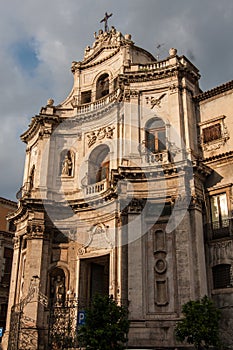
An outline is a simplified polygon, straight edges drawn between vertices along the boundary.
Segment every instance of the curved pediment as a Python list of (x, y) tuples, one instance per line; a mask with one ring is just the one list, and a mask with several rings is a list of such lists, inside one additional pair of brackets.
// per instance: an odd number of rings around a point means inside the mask
[[(74, 61), (71, 68), (74, 73), (78, 69), (83, 69), (88, 68), (101, 63), (109, 59), (118, 53), (121, 49), (126, 47), (131, 48), (132, 51), (137, 51), (137, 56), (144, 56), (144, 61), (145, 59), (148, 63), (156, 60), (149, 52), (138, 47), (134, 46), (134, 43), (131, 39), (131, 35), (129, 34), (122, 35), (121, 31), (117, 31), (112, 25), (111, 30), (104, 32), (103, 30), (99, 30), (98, 34), (94, 33), (95, 40), (91, 46), (87, 46), (84, 53), (84, 57), (83, 61), (79, 62)], [(132, 53), (130, 59), (131, 63), (135, 63), (133, 58), (137, 57)]]
[(133, 45), (133, 42), (131, 40), (131, 36), (127, 35), (123, 36), (121, 32), (117, 31), (113, 26), (110, 31), (103, 32), (103, 30), (99, 30), (98, 34), (94, 33), (95, 40), (91, 46), (87, 46), (84, 53), (84, 58), (82, 62), (73, 62), (72, 67), (73, 73), (77, 69), (83, 68), (87, 68), (100, 63), (110, 58), (119, 52), (121, 46), (127, 45)]
[(134, 45), (130, 34), (123, 35), (112, 26), (110, 30), (103, 31), (101, 28), (98, 33), (94, 33), (94, 41), (92, 45), (86, 47), (83, 60), (78, 62), (73, 61), (71, 69), (74, 75), (74, 83), (73, 88), (67, 99), (60, 104), (60, 107), (73, 108), (81, 106), (87, 111), (97, 100), (102, 105), (102, 100), (106, 95), (110, 95), (116, 90), (120, 88), (119, 76), (132, 65), (141, 63), (146, 64), (154, 63), (156, 60), (150, 53), (145, 50)]
[(110, 31), (104, 32), (102, 31), (104, 30), (99, 30), (98, 35), (95, 32), (94, 35), (95, 40), (92, 46), (93, 47), (87, 46), (85, 50), (83, 64), (85, 65), (97, 58), (95, 57), (103, 58), (100, 56), (106, 56), (107, 52), (112, 53), (119, 50), (117, 50), (121, 46), (127, 44), (134, 44), (131, 40), (131, 36), (127, 35), (123, 36), (121, 32), (117, 31), (116, 31), (115, 27), (112, 26)]

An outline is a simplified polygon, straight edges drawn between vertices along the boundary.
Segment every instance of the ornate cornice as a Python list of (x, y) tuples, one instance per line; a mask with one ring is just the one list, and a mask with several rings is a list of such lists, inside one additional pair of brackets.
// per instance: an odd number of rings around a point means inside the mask
[(193, 170), (198, 172), (200, 174), (206, 177), (210, 175), (212, 173), (213, 169), (210, 168), (206, 165), (202, 163), (204, 162), (198, 161), (194, 161), (192, 162), (193, 166)]
[(233, 89), (233, 80), (230, 81), (214, 88), (206, 91), (194, 97), (194, 100), (198, 102), (209, 99), (210, 98), (225, 92), (230, 90)]
[(28, 129), (20, 136), (21, 140), (26, 143), (32, 138), (39, 132), (41, 126), (44, 127), (42, 131), (43, 134), (46, 134), (50, 131), (46, 129), (46, 124), (54, 125), (59, 123), (59, 117), (56, 115), (44, 115), (40, 114), (32, 118), (31, 122)]
[(203, 163), (207, 164), (210, 163), (224, 161), (229, 161), (229, 159), (233, 159), (233, 151), (228, 151), (230, 152), (227, 152), (219, 154), (206, 158), (203, 159)]
[(138, 65), (137, 69), (131, 70), (131, 68), (125, 70), (125, 77), (127, 77), (130, 82), (140, 82), (160, 79), (162, 78), (174, 76), (179, 74), (189, 76), (189, 79), (192, 79), (195, 83), (200, 77), (198, 70), (192, 65), (186, 63), (187, 59), (182, 56), (180, 57), (177, 56), (175, 62), (169, 58), (165, 60), (161, 61), (156, 61), (146, 64)]
[[(73, 62), (72, 64), (71, 71), (74, 72), (75, 72), (76, 69), (80, 69), (80, 70), (88, 68), (93, 67), (106, 61), (115, 55), (120, 51), (120, 47), (117, 47), (113, 46), (113, 47), (105, 45), (106, 46), (103, 46), (92, 56), (87, 61), (81, 62)], [(107, 56), (101, 59), (94, 62), (90, 62), (99, 55), (105, 49), (109, 50), (114, 48), (116, 49)]]
[(12, 220), (14, 221), (19, 220), (23, 218), (27, 219), (29, 210), (38, 211), (43, 211), (44, 209), (43, 201), (40, 199), (25, 198), (21, 200), (20, 199), (19, 205), (16, 211), (11, 214), (8, 215), (8, 220)]
[(82, 199), (72, 200), (68, 200), (68, 202), (71, 207), (74, 211), (86, 210), (90, 210), (97, 206), (104, 206), (108, 204), (117, 198), (117, 195), (116, 190), (110, 187), (105, 192), (97, 193), (97, 194), (90, 197), (86, 197)]

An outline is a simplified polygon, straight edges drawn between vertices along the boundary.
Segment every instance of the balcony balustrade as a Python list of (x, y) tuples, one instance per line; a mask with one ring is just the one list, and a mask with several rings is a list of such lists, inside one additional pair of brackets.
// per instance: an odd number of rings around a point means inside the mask
[(107, 180), (105, 179), (101, 181), (93, 184), (91, 184), (86, 187), (85, 188), (85, 194), (86, 196), (90, 196), (101, 193), (107, 190)]

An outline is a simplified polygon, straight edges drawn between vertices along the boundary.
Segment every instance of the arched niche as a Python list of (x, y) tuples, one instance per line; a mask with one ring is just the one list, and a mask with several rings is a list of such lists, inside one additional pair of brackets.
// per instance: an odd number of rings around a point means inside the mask
[(65, 300), (66, 296), (66, 276), (64, 270), (61, 268), (57, 267), (53, 269), (52, 269), (49, 274), (49, 296), (50, 302), (51, 304), (55, 304), (58, 306), (63, 304)]
[(60, 163), (59, 174), (63, 176), (73, 176), (74, 174), (74, 152), (70, 150), (66, 149), (62, 151), (60, 155)]

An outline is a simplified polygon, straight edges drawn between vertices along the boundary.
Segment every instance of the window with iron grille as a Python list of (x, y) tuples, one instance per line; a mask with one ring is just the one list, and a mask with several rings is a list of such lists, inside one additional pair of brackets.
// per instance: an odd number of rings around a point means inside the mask
[(203, 142), (206, 143), (219, 139), (222, 137), (221, 128), (221, 124), (219, 123), (212, 125), (203, 129)]
[(213, 276), (213, 283), (214, 289), (227, 288), (232, 287), (233, 279), (232, 280), (231, 265), (229, 264), (221, 264), (217, 265), (212, 268)]
[(2, 283), (9, 285), (10, 283), (11, 270), (12, 266), (13, 254), (13, 249), (5, 247), (4, 250), (4, 274), (2, 279)]

